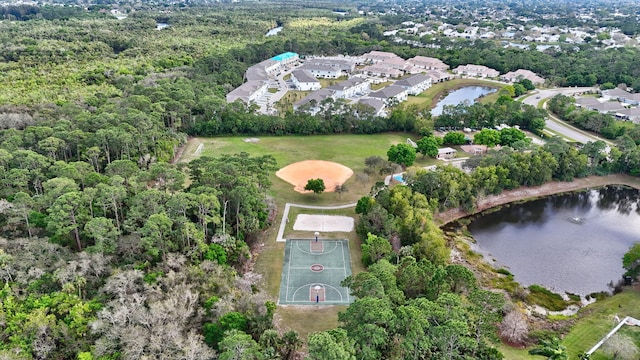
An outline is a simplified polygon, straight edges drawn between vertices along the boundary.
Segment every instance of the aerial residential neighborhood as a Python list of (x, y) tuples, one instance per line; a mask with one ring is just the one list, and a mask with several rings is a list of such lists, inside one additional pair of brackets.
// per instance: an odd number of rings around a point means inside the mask
[[(344, 99), (353, 103), (368, 104), (362, 99), (377, 99), (383, 104), (383, 108), (375, 112), (379, 113), (387, 106), (400, 103), (407, 100), (407, 95), (417, 95), (429, 88), (433, 84), (452, 79), (456, 76), (498, 79), (499, 72), (481, 65), (470, 65), (460, 66), (448, 73), (448, 66), (438, 59), (420, 56), (405, 60), (393, 53), (377, 51), (373, 51), (359, 56), (325, 57), (309, 57), (301, 59), (298, 54), (285, 53), (263, 61), (247, 69), (245, 77), (248, 81), (227, 94), (227, 102), (241, 101), (247, 104), (273, 103), (279, 99), (267, 90), (271, 79), (289, 77), (290, 84), (278, 90), (280, 95), (290, 90), (312, 92), (294, 104), (294, 110), (300, 110), (306, 104), (314, 104), (306, 110), (316, 114), (323, 101), (330, 97), (335, 100)], [(503, 81), (514, 82), (527, 79), (540, 86), (545, 80), (528, 70), (521, 69), (504, 75)], [(318, 79), (341, 79), (346, 79), (322, 89)], [(388, 85), (374, 92), (371, 91), (371, 84), (388, 83)], [(262, 106), (261, 110), (266, 112), (269, 108)], [(373, 101), (377, 109), (379, 103)]]

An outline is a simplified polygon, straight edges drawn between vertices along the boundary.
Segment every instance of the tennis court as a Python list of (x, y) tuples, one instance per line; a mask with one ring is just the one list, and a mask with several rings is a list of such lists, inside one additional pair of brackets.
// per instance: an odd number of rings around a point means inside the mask
[(286, 244), (279, 299), (279, 305), (331, 305), (348, 304), (353, 301), (348, 289), (340, 286), (341, 281), (351, 274), (349, 247), (348, 240), (320, 239), (288, 239)]

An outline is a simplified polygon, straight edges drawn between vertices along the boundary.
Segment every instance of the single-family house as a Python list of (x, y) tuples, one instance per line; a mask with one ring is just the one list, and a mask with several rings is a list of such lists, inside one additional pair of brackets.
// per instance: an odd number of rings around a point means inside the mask
[(305, 70), (297, 69), (291, 72), (291, 80), (296, 89), (302, 91), (311, 91), (320, 90), (321, 86), (320, 82), (309, 72)]
[(625, 120), (630, 121), (636, 124), (640, 124), (640, 108), (626, 108), (628, 109), (624, 109), (616, 111), (615, 115), (617, 118)]
[(604, 102), (588, 107), (591, 110), (597, 111), (604, 114), (614, 114), (622, 110), (626, 109), (620, 102), (616, 101), (607, 101), (609, 102)]
[(439, 59), (430, 57), (420, 56), (416, 56), (411, 58), (406, 61), (409, 65), (414, 67), (426, 70), (440, 70), (445, 71), (450, 67)]
[(491, 30), (480, 35), (480, 38), (483, 39), (491, 39), (495, 38), (496, 34), (493, 32)]
[(421, 93), (427, 89), (431, 87), (432, 81), (431, 77), (426, 75), (420, 74), (416, 74), (404, 79), (396, 81), (394, 85), (399, 86), (406, 88), (409, 95), (416, 95)]
[(444, 148), (440, 148), (438, 149), (438, 153), (436, 156), (437, 159), (450, 159), (455, 158), (457, 151), (455, 149), (448, 147)]
[(407, 89), (401, 86), (392, 85), (383, 88), (375, 92), (370, 93), (368, 97), (379, 99), (383, 101), (388, 105), (395, 103), (400, 103), (407, 100), (408, 94)]
[(460, 146), (463, 151), (469, 154), (474, 155), (481, 155), (487, 153), (488, 147), (485, 145), (479, 145), (473, 144), (475, 145), (462, 145)]
[(347, 98), (366, 95), (370, 92), (370, 83), (366, 79), (355, 77), (350, 79), (327, 87), (327, 89), (332, 90), (334, 93), (333, 97), (336, 99), (341, 98)]
[(454, 69), (453, 73), (465, 76), (477, 77), (486, 78), (490, 78), (497, 77), (500, 73), (496, 70), (492, 69), (482, 65), (467, 64), (469, 65), (461, 65)]
[(248, 81), (244, 83), (237, 88), (233, 90), (226, 95), (226, 100), (229, 104), (238, 100), (242, 101), (247, 104), (254, 102), (263, 96), (267, 93), (268, 85), (267, 81)]
[(606, 100), (615, 100), (631, 105), (640, 105), (640, 93), (630, 93), (624, 90), (617, 88), (612, 89), (601, 91), (602, 97)]
[(537, 85), (544, 84), (545, 79), (539, 76), (533, 72), (529, 70), (523, 69), (518, 69), (518, 70), (510, 72), (500, 76), (502, 80), (507, 82), (514, 83), (520, 81), (524, 79), (530, 80), (533, 84)]
[(600, 101), (597, 99), (593, 97), (583, 97), (575, 99), (575, 104), (577, 107), (591, 110), (600, 106)]

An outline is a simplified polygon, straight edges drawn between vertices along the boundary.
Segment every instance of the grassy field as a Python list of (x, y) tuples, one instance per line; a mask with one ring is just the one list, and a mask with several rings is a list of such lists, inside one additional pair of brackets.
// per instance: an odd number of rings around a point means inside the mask
[[(257, 142), (246, 142), (244, 137), (192, 138), (183, 151), (180, 161), (189, 161), (201, 155), (216, 156), (226, 153), (246, 152), (254, 156), (271, 154), (276, 158), (279, 168), (300, 160), (313, 159), (335, 161), (353, 169), (355, 174), (361, 173), (364, 168), (364, 159), (369, 156), (376, 155), (386, 158), (386, 152), (389, 146), (406, 141), (407, 134), (394, 133), (392, 134), (271, 137), (259, 137)], [(272, 174), (273, 185), (270, 191), (280, 210), (273, 226), (262, 234), (260, 242), (261, 251), (257, 255), (255, 271), (263, 276), (264, 287), (271, 298), (276, 299), (278, 295), (285, 244), (275, 242), (285, 202), (317, 205), (331, 205), (352, 203), (368, 193), (374, 183), (382, 180), (383, 176), (372, 177), (365, 182), (357, 182), (354, 176), (345, 183), (349, 191), (341, 195), (334, 193), (323, 193), (316, 198), (311, 194), (300, 194), (293, 191), (293, 187)], [(593, 346), (612, 326), (612, 317), (616, 312), (621, 317), (628, 315), (640, 318), (640, 291), (628, 291), (592, 305), (583, 310), (579, 320), (563, 341), (572, 356)], [(277, 325), (282, 329), (295, 329), (305, 341), (308, 333), (331, 328), (337, 326), (337, 313), (345, 308), (338, 306), (312, 307), (280, 306), (276, 312)], [(347, 233), (330, 233), (322, 235), (331, 238), (349, 238), (352, 261), (352, 272), (356, 274), (364, 270), (361, 261), (360, 242), (355, 232)], [(316, 210), (292, 208), (289, 215), (292, 220), (299, 213), (356, 216), (353, 208), (338, 210)], [(498, 349), (505, 354), (505, 359), (535, 359), (523, 349), (515, 349), (501, 344)], [(285, 237), (312, 237), (311, 232), (293, 232), (291, 220), (285, 230)], [(424, 159), (419, 154), (416, 166), (427, 166), (437, 162), (432, 159)], [(200, 155), (194, 153), (201, 143), (203, 147)], [(596, 353), (594, 359), (604, 359), (600, 354)]]
[[(200, 155), (209, 156), (215, 156), (226, 153), (233, 153), (246, 152), (253, 156), (274, 155), (279, 168), (303, 160), (323, 160), (336, 162), (351, 168), (355, 174), (363, 172), (364, 166), (364, 159), (370, 156), (377, 155), (386, 159), (386, 153), (390, 146), (405, 142), (410, 135), (399, 133), (391, 134), (361, 135), (330, 135), (308, 136), (270, 137), (260, 137), (257, 142), (245, 142), (243, 137), (195, 138), (189, 141), (179, 161), (187, 162), (199, 156), (195, 152), (200, 144), (204, 144)], [(271, 178), (273, 184), (270, 192), (279, 204), (290, 202), (325, 206), (352, 202), (367, 194), (376, 181), (382, 181), (384, 177), (380, 176), (371, 177), (366, 183), (356, 182), (355, 175), (345, 183), (349, 191), (341, 195), (334, 193), (324, 193), (316, 198), (311, 194), (301, 194), (293, 191), (293, 186), (278, 178), (273, 174)], [(415, 166), (426, 166), (436, 164), (436, 160), (418, 155)]]
[(302, 99), (308, 95), (311, 91), (300, 91), (293, 90), (289, 91), (275, 104), (275, 108), (279, 111), (280, 114), (284, 114), (287, 110), (291, 109), (296, 102)]
[[(640, 290), (628, 289), (621, 293), (590, 305), (582, 309), (578, 320), (567, 335), (563, 338), (562, 343), (567, 348), (569, 359), (577, 359), (579, 354), (590, 349), (616, 325), (614, 318), (616, 314), (622, 319), (626, 316), (640, 318)], [(504, 359), (513, 360), (526, 360), (541, 359), (541, 357), (529, 355), (527, 349), (518, 349), (502, 344), (497, 347), (504, 354)], [(623, 326), (618, 332), (632, 338), (636, 344), (640, 347), (640, 328), (628, 326)], [(592, 360), (604, 360), (611, 359), (600, 349), (590, 356)]]
[[(479, 79), (463, 79), (459, 78), (453, 80), (440, 83), (434, 85), (417, 96), (410, 96), (405, 104), (409, 105), (414, 104), (424, 108), (432, 108), (444, 92), (445, 93), (466, 86), (487, 86), (501, 89), (507, 85)], [(499, 96), (499, 91), (498, 91), (480, 99), (480, 103), (486, 103), (495, 102)]]
[[(581, 317), (563, 340), (563, 344), (567, 347), (571, 359), (575, 358), (579, 353), (589, 350), (594, 345), (616, 325), (614, 318), (616, 314), (622, 319), (626, 316), (631, 316), (640, 320), (640, 290), (636, 289), (630, 289), (621, 293), (590, 305), (581, 311)], [(640, 337), (638, 330), (627, 327), (620, 330), (628, 334), (633, 333), (637, 344)], [(592, 357), (592, 360), (600, 360), (609, 359), (599, 349)]]
[[(375, 155), (386, 159), (386, 152), (391, 145), (406, 142), (407, 134), (394, 133), (390, 134), (265, 137), (259, 137), (257, 142), (245, 142), (246, 137), (191, 138), (178, 161), (187, 162), (201, 156), (218, 156), (225, 153), (233, 153), (246, 152), (253, 156), (270, 155), (275, 156), (279, 169), (294, 162), (311, 159), (333, 161), (349, 167), (357, 174), (364, 170), (364, 158)], [(312, 194), (301, 194), (293, 191), (293, 186), (276, 177), (274, 172), (271, 177), (273, 184), (270, 191), (280, 211), (272, 226), (262, 234), (260, 242), (261, 251), (257, 255), (255, 271), (262, 275), (265, 289), (271, 298), (277, 299), (280, 285), (282, 264), (284, 255), (284, 244), (275, 241), (282, 216), (282, 211), (286, 202), (293, 203), (325, 206), (352, 203), (368, 193), (375, 182), (384, 180), (384, 176), (372, 176), (365, 182), (356, 181), (355, 175), (345, 183), (349, 191), (341, 195), (334, 193), (323, 193), (316, 197)], [(304, 340), (310, 332), (329, 329), (337, 326), (337, 313), (345, 308), (341, 306), (313, 307), (279, 306), (276, 312), (277, 325), (282, 329), (296, 329)], [(365, 270), (361, 262), (360, 241), (354, 231), (350, 233), (324, 233), (324, 237), (349, 239), (353, 275)], [(299, 213), (312, 214), (356, 216), (354, 208), (335, 210), (319, 210), (303, 209), (292, 207), (289, 214), (291, 220)], [(284, 237), (313, 238), (312, 232), (295, 232), (292, 228), (294, 222), (290, 220), (285, 229)], [(416, 166), (426, 166), (436, 164), (436, 160), (418, 155)], [(201, 152), (196, 154), (199, 144), (203, 144)]]

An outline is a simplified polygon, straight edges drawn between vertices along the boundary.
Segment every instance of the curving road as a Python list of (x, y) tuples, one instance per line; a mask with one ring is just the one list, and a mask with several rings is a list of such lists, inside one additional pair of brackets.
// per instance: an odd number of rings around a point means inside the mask
[[(545, 124), (548, 129), (564, 137), (565, 139), (575, 141), (582, 143), (593, 142), (599, 140), (601, 140), (608, 144), (612, 144), (607, 140), (574, 127), (564, 122), (551, 114), (549, 114), (549, 118), (547, 119)], [(537, 107), (540, 102), (548, 99), (558, 94), (572, 95), (596, 90), (595, 88), (589, 87), (572, 87), (570, 88), (560, 88), (539, 90), (537, 94), (527, 97), (522, 100), (523, 103)], [(546, 110), (546, 102), (542, 105)]]

